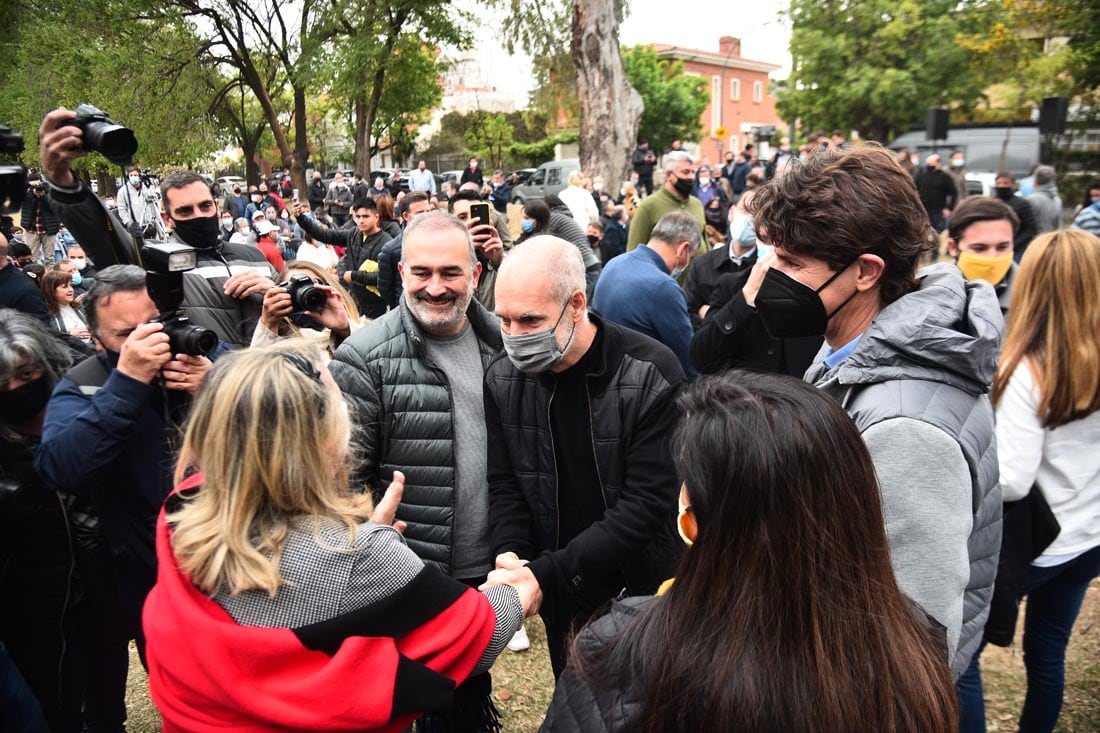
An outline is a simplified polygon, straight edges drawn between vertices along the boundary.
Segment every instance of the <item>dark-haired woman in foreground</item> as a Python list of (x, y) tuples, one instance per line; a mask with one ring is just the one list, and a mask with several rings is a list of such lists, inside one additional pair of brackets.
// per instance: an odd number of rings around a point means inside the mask
[(898, 588), (891, 565), (874, 469), (867, 450), (850, 418), (830, 397), (793, 378), (733, 371), (697, 382), (679, 398), (683, 416), (673, 442), (679, 473), (684, 479), (678, 520), (684, 540), (692, 545), (680, 564), (676, 579), (656, 597), (627, 599), (582, 633), (550, 707), (543, 731), (952, 731), (958, 729), (957, 706), (943, 633)]

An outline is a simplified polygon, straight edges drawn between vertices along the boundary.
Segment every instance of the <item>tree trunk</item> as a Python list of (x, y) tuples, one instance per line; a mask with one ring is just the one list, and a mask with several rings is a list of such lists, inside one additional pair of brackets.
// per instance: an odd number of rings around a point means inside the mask
[(248, 185), (258, 185), (261, 178), (261, 173), (257, 156), (260, 138), (267, 123), (260, 123), (251, 131), (247, 131), (239, 137), (245, 162), (245, 177)]
[(370, 129), (372, 122), (367, 113), (367, 101), (362, 99), (356, 99), (354, 103), (355, 133), (355, 139), (353, 157), (353, 171), (364, 176), (364, 180), (368, 180), (371, 172), (371, 161)]
[(638, 126), (644, 107), (641, 97), (627, 80), (620, 53), (616, 0), (575, 0), (573, 7), (572, 38), (572, 57), (576, 73), (580, 118), (579, 143), (581, 168), (590, 176), (602, 176), (609, 188), (628, 178)]
[(294, 113), (293, 122), (295, 137), (295, 153), (289, 164), (294, 189), (298, 189), (300, 199), (304, 201), (307, 188), (306, 165), (309, 155), (308, 131), (307, 126), (305, 89), (300, 86), (294, 86)]

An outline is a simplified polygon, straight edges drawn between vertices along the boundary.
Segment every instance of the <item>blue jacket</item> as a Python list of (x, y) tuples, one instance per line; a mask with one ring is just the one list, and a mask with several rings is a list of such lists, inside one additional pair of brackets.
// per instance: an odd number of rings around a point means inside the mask
[[(46, 483), (61, 492), (88, 497), (99, 515), (113, 553), (122, 609), (128, 614), (139, 616), (145, 596), (156, 580), (155, 525), (161, 506), (171, 489), (174, 455), (170, 441), (176, 430), (164, 413), (177, 416), (190, 399), (183, 393), (168, 392), (110, 369), (108, 379), (90, 396), (67, 376), (59, 381), (48, 404), (41, 442), (35, 461), (35, 468)], [(108, 369), (106, 358), (98, 354), (96, 358)]]
[(689, 378), (693, 379), (699, 376), (690, 358), (690, 345), (694, 330), (688, 314), (686, 297), (682, 289), (671, 276), (665, 263), (658, 254), (647, 246), (641, 246), (608, 262), (597, 282), (591, 308), (604, 319), (646, 335), (662, 343), (675, 353)]
[(751, 163), (741, 161), (734, 169), (731, 181), (731, 186), (734, 193), (739, 194), (743, 192), (746, 186), (746, 180), (747, 176), (751, 171), (752, 167)]

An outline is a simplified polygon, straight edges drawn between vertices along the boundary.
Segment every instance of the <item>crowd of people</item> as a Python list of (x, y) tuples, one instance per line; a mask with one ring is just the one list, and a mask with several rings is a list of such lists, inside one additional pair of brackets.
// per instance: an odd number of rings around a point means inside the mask
[[(421, 161), (404, 191), (358, 176), (326, 185), (316, 172), (302, 197), (282, 178), (216, 195), (202, 175), (177, 171), (149, 191), (147, 173), (133, 168), (116, 194), (101, 200), (72, 173), (84, 134), (64, 108), (47, 114), (20, 226), (0, 239), (0, 717), (21, 731), (124, 731), (128, 645), (134, 641), (166, 731), (501, 731), (489, 670), (505, 648), (526, 648), (525, 617), (541, 616), (556, 684), (544, 731), (794, 730), (985, 731), (981, 650), (1014, 641), (1020, 599), (1027, 684), (1020, 730), (1053, 731), (1062, 705), (1066, 648), (1087, 588), (1100, 568), (1100, 237), (1100, 181), (1065, 226), (1051, 171), (1040, 166), (1028, 182), (998, 173), (995, 196), (968, 194), (963, 164), (949, 166), (822, 133), (760, 161), (750, 146), (714, 168), (674, 144), (658, 157), (643, 140), (618, 191), (577, 170), (562, 193), (509, 210), (504, 172), (483, 175), (476, 161), (442, 191)], [(194, 267), (181, 273), (179, 314), (216, 337), (216, 348), (193, 351), (166, 324), (138, 247), (162, 230), (194, 253)], [(55, 263), (53, 239), (62, 225), (74, 240)]]

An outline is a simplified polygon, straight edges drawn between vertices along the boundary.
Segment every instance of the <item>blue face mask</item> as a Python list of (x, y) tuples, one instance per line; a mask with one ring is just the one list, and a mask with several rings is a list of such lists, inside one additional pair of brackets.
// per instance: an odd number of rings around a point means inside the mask
[(521, 228), (524, 233), (529, 233), (533, 232), (535, 228), (535, 224), (534, 220), (525, 219), (521, 221)]
[(740, 212), (735, 212), (733, 219), (730, 225), (730, 231), (731, 241), (743, 247), (749, 247), (756, 244), (756, 237), (752, 218)]
[(74, 286), (79, 286), (82, 282), (82, 278), (81, 274), (79, 270), (71, 273), (71, 281)]

